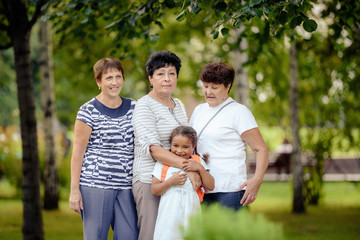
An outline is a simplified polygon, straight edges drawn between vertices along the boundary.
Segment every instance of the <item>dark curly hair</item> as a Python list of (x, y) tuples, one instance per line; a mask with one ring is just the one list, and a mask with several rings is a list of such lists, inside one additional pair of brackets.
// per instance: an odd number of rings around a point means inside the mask
[(146, 63), (146, 69), (148, 76), (153, 76), (154, 71), (160, 68), (168, 66), (173, 66), (177, 69), (176, 70), (178, 76), (181, 66), (181, 61), (179, 57), (173, 53), (169, 51), (165, 50), (161, 50), (163, 51), (158, 51), (151, 54)]
[(180, 127), (176, 127), (172, 132), (170, 136), (170, 144), (171, 144), (174, 137), (179, 135), (182, 136), (188, 137), (190, 139), (193, 146), (195, 149), (197, 142), (197, 134), (195, 130), (192, 127), (188, 126), (178, 126)]
[(235, 72), (232, 66), (228, 64), (224, 63), (220, 62), (222, 63), (210, 63), (205, 65), (202, 70), (200, 75), (200, 79), (201, 81), (209, 83), (222, 84), (226, 87), (230, 85), (229, 92), (231, 88), (234, 81)]
[[(192, 144), (195, 149), (195, 154), (199, 154), (196, 151), (197, 140), (198, 140), (197, 134), (195, 130), (190, 126), (178, 126), (180, 127), (176, 127), (172, 132), (169, 140), (171, 145), (174, 137), (179, 135), (182, 136), (188, 137), (191, 141)], [(209, 154), (205, 153), (202, 157), (206, 164), (207, 163), (209, 162)]]

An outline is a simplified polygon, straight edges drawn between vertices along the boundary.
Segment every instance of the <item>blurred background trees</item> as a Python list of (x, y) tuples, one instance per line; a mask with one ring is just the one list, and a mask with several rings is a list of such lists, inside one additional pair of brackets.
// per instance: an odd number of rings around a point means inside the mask
[[(360, 136), (357, 120), (360, 116), (360, 103), (355, 99), (360, 87), (359, 75), (360, 3), (348, 0), (342, 1), (325, 0), (321, 1), (264, 1), (258, 0), (230, 1), (193, 1), (165, 0), (161, 1), (68, 0), (64, 1), (53, 1), (47, 15), (42, 16), (42, 21), (48, 20), (52, 24), (51, 33), (53, 49), (53, 63), (56, 118), (54, 126), (56, 160), (60, 186), (67, 188), (69, 181), (69, 148), (74, 120), (79, 107), (98, 93), (93, 77), (92, 66), (99, 58), (110, 56), (121, 58), (125, 67), (125, 84), (121, 95), (137, 100), (149, 90), (144, 66), (147, 58), (153, 51), (165, 49), (175, 52), (183, 61), (175, 96), (183, 100), (190, 117), (194, 107), (203, 100), (198, 83), (198, 77), (202, 67), (209, 62), (224, 61), (233, 65), (238, 75), (245, 72), (246, 82), (236, 82), (230, 94), (249, 106), (257, 120), (270, 150), (274, 150), (285, 137), (292, 140), (290, 116), (290, 46), (295, 46), (298, 74), (298, 101), (299, 141), (301, 154), (307, 156), (316, 167), (303, 169), (307, 177), (298, 192), (305, 193), (303, 204), (316, 204), (321, 197), (323, 166), (325, 158), (348, 156), (359, 157)], [(20, 93), (16, 88), (15, 57), (11, 49), (0, 51), (0, 88), (2, 105), (0, 116), (0, 174), (19, 187), (20, 176), (15, 171), (21, 162), (22, 154), (19, 132), (16, 128), (20, 122), (20, 107), (15, 95)], [(42, 112), (40, 95), (43, 85), (40, 81), (40, 39), (38, 34), (40, 26), (36, 24), (31, 32), (30, 47), (31, 78), (33, 82), (34, 105), (39, 134), (39, 151), (41, 180), (45, 182), (45, 149), (50, 146), (44, 137), (45, 119)], [(4, 29), (10, 24), (4, 11), (7, 1), (0, 1), (0, 37), (3, 48), (10, 47), (11, 40)], [(28, 15), (35, 12), (35, 5), (46, 1), (24, 1), (29, 7)], [(296, 46), (291, 40), (296, 36)]]

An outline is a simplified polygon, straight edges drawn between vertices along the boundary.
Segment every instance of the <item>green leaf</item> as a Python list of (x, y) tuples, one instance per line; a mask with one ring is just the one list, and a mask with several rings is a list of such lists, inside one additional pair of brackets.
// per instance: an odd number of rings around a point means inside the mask
[(245, 15), (251, 12), (251, 11), (250, 7), (246, 6), (244, 6), (242, 10), (242, 14)]
[(208, 11), (206, 16), (203, 20), (203, 22), (206, 22), (210, 19), (211, 15), (212, 9), (211, 7)]
[(354, 26), (354, 20), (351, 16), (350, 18), (345, 20), (348, 25), (350, 26)]
[(166, 0), (163, 2), (163, 6), (164, 4), (167, 8), (171, 8), (170, 9), (175, 7), (176, 5), (176, 3), (172, 0)]
[(176, 18), (176, 20), (180, 22), (181, 21), (184, 19), (185, 13), (187, 11), (183, 10)]
[(202, 9), (198, 6), (198, 2), (192, 2), (190, 6), (189, 7), (189, 12), (196, 14), (198, 14)]
[(157, 42), (160, 36), (159, 34), (153, 34), (155, 35), (150, 35), (150, 40), (153, 42)]
[(296, 5), (300, 4), (303, 0), (293, 0), (292, 3), (292, 4)]
[(251, 10), (251, 14), (252, 16), (256, 16), (260, 18), (263, 14), (263, 11), (260, 9), (254, 8), (252, 9)]
[(290, 22), (290, 27), (293, 29), (300, 25), (301, 24), (303, 20), (301, 16), (300, 16), (293, 18)]
[(301, 17), (302, 17), (304, 21), (309, 19), (309, 17), (303, 12), (301, 11), (299, 12)]
[(267, 14), (272, 13), (274, 11), (270, 6), (266, 4), (266, 5), (263, 6), (264, 12)]
[(89, 15), (93, 14), (93, 10), (91, 8), (86, 8), (83, 12), (85, 15)]
[(288, 19), (288, 14), (284, 11), (282, 11), (279, 15), (279, 19), (278, 17), (280, 24), (285, 25), (287, 23)]
[(160, 21), (155, 21), (156, 26), (157, 25), (162, 29), (164, 29), (164, 27)]
[(251, 0), (250, 2), (250, 6), (254, 6), (259, 4), (263, 1), (261, 0)]
[(181, 9), (181, 11), (184, 11), (190, 4), (190, 0), (185, 0)]
[(212, 39), (217, 39), (219, 35), (219, 31), (215, 30), (214, 30), (210, 33), (213, 35)]
[(128, 21), (130, 25), (134, 27), (136, 25), (137, 17), (134, 15), (132, 15), (129, 19)]
[(242, 10), (238, 10), (233, 13), (232, 18), (236, 18), (234, 19), (239, 18), (243, 17), (243, 11)]
[(84, 24), (88, 23), (89, 19), (90, 18), (85, 17), (87, 18), (85, 18), (79, 23)]
[(151, 24), (152, 20), (153, 20), (150, 14), (147, 15), (143, 17), (142, 19), (141, 17), (141, 22), (146, 26)]
[(120, 20), (113, 22), (106, 26), (105, 27), (104, 29), (110, 29), (111, 28), (120, 22)]
[(221, 30), (221, 34), (225, 37), (227, 37), (229, 33), (229, 29), (227, 28), (222, 28)]
[(218, 2), (214, 7), (215, 11), (218, 12), (222, 12), (226, 10), (227, 6), (228, 5), (224, 2)]
[(316, 21), (315, 21), (311, 19), (310, 20), (306, 20), (303, 24), (303, 28), (308, 32), (312, 32), (316, 30), (318, 25), (317, 25)]
[(275, 35), (279, 26), (280, 25), (276, 22), (275, 22), (272, 27), (271, 30), (270, 30), (273, 35)]

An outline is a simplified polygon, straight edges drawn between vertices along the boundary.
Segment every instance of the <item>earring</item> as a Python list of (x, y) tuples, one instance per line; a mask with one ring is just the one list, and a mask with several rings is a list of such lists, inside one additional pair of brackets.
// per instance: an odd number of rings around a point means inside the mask
[(150, 84), (150, 88), (153, 88), (153, 84), (151, 82)]

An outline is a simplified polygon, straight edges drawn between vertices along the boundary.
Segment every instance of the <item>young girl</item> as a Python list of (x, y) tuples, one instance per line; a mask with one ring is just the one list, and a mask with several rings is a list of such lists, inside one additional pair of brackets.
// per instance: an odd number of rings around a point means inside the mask
[(211, 190), (214, 188), (214, 179), (207, 170), (206, 163), (202, 160), (196, 155), (191, 155), (196, 147), (197, 139), (196, 131), (192, 127), (186, 126), (180, 126), (174, 129), (170, 137), (171, 152), (185, 159), (182, 165), (183, 170), (175, 167), (171, 167), (158, 162), (155, 164), (151, 188), (153, 195), (161, 196), (154, 234), (154, 240), (182, 239), (180, 228), (182, 225), (186, 230), (189, 216), (200, 211), (200, 201), (199, 196), (194, 190), (190, 181), (187, 176), (185, 171), (197, 171), (201, 177), (203, 185), (206, 189)]

